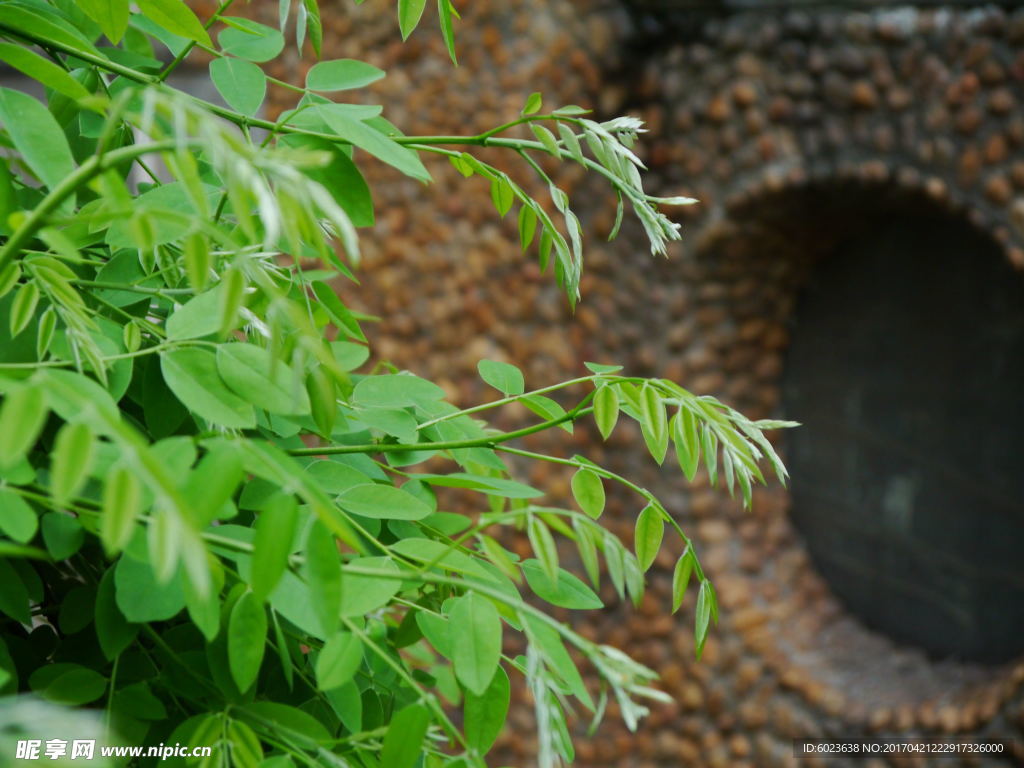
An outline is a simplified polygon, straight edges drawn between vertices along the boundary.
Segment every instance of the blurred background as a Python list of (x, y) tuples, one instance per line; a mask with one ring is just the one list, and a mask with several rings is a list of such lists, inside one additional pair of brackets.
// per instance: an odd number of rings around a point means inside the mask
[[(612, 716), (596, 735), (578, 741), (579, 767), (790, 766), (793, 738), (878, 736), (1017, 739), (1002, 758), (942, 759), (942, 765), (1024, 765), (1024, 455), (1019, 444), (1024, 427), (1024, 114), (1024, 13), (1015, 3), (707, 0), (467, 0), (457, 3), (459, 68), (452, 67), (433, 21), (401, 44), (392, 2), (322, 1), (326, 58), (360, 58), (388, 70), (390, 76), (357, 99), (385, 105), (385, 115), (408, 134), (478, 133), (516, 116), (530, 92), (542, 91), (546, 108), (579, 103), (606, 119), (624, 112), (642, 117), (651, 128), (640, 144), (651, 192), (698, 197), (701, 204), (677, 211), (685, 239), (666, 259), (652, 260), (642, 234), (627, 225), (617, 241), (604, 242), (614, 222), (614, 197), (578, 168), (547, 166), (586, 225), (583, 300), (573, 315), (551, 280), (516, 246), (515, 223), (497, 218), (482, 180), (463, 180), (442, 158), (429, 166), (437, 182), (427, 188), (367, 162), (377, 196), (377, 226), (367, 234), (362, 286), (340, 286), (344, 298), (382, 320), (371, 328), (376, 355), (443, 383), (454, 401), (466, 405), (490, 398), (474, 372), (479, 358), (504, 359), (522, 366), (533, 388), (580, 374), (584, 360), (624, 364), (630, 374), (668, 377), (699, 393), (714, 394), (754, 418), (795, 418), (805, 426), (776, 438), (792, 473), (791, 487), (758, 489), (751, 513), (700, 476), (688, 486), (674, 467), (652, 468), (639, 435), (624, 430), (607, 444), (582, 423), (571, 436), (537, 436), (530, 447), (583, 454), (655, 490), (694, 537), (723, 607), (701, 662), (693, 661), (692, 595), (676, 617), (669, 616), (671, 568), (678, 550), (663, 551), (652, 573), (652, 589), (639, 609), (620, 605), (610, 589), (584, 632), (628, 651), (659, 671), (676, 704), (658, 707), (634, 736)], [(524, 694), (500, 750), (506, 763), (531, 764), (533, 718)], [(635, 497), (614, 493), (608, 507), (618, 533), (629, 541), (638, 507)], [(526, 479), (567, 498), (568, 475), (538, 464)], [(306, 65), (291, 51), (274, 64), (278, 77), (296, 81)], [(277, 2), (257, 0), (247, 11), (274, 25)], [(849, 762), (859, 766), (931, 765), (925, 758)], [(289, 108), (294, 94), (280, 92), (271, 111)], [(514, 157), (489, 155), (503, 169), (519, 168)]]

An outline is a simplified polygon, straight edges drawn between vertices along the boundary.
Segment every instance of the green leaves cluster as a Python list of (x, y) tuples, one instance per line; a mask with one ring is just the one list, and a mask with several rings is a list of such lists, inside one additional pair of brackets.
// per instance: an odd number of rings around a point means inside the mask
[[(506, 362), (481, 361), (479, 375), (498, 393), (490, 402), (459, 409), (434, 382), (371, 359), (360, 315), (346, 303), (359, 255), (357, 229), (374, 223), (372, 196), (360, 168), (381, 161), (424, 183), (431, 177), (424, 155), (443, 154), (464, 174), (485, 177), (500, 215), (517, 206), (523, 248), (539, 237), (539, 254), (575, 302), (582, 263), (580, 223), (533, 155), (573, 160), (604, 176), (641, 219), (656, 253), (679, 234), (656, 206), (688, 202), (643, 194), (632, 144), (641, 128), (632, 118), (595, 122), (574, 106), (543, 114), (537, 93), (513, 122), (473, 137), (406, 137), (382, 116), (382, 107), (329, 99), (377, 81), (384, 72), (354, 59), (319, 61), (290, 89), (295, 103), (275, 123), (260, 117), (270, 78), (262, 68), (292, 43), (319, 56), (323, 32), (316, 0), (282, 1), (278, 28), (229, 14), (231, 0), (202, 20), (181, 0), (120, 1), (12, 0), (0, 5), (0, 59), (42, 86), (43, 99), (6, 87), (0, 95), (0, 327), (0, 706), (5, 722), (67, 723), (108, 743), (180, 743), (215, 747), (202, 766), (482, 766), (501, 731), (510, 705), (511, 678), (522, 674), (535, 699), (542, 767), (573, 759), (567, 719), (578, 707), (599, 721), (611, 695), (631, 728), (646, 711), (643, 699), (662, 699), (651, 672), (621, 652), (585, 639), (538, 606), (597, 610), (602, 578), (623, 598), (639, 601), (668, 529), (678, 534), (684, 553), (675, 567), (673, 610), (679, 610), (689, 581), (697, 579), (696, 638), (700, 650), (718, 613), (714, 594), (689, 540), (655, 496), (580, 456), (565, 459), (515, 448), (518, 438), (592, 416), (606, 439), (623, 416), (638, 421), (653, 458), (662, 463), (670, 445), (691, 480), (699, 466), (749, 502), (763, 459), (786, 475), (763, 431), (785, 423), (751, 421), (714, 399), (696, 396), (668, 381), (630, 378), (600, 364), (578, 379), (529, 390), (522, 372)], [(545, 505), (542, 492), (511, 477), (506, 454), (561, 464), (579, 510)], [(483, 145), (502, 148), (548, 184), (561, 226), (508, 173), (473, 156)], [(197, 50), (209, 57), (209, 74), (226, 107), (172, 89), (167, 76)], [(611, 484), (639, 496), (632, 548), (600, 524)], [(516, 431), (494, 430), (481, 416), (516, 403), (533, 415)], [(397, 21), (406, 38), (426, 13), (423, 0), (399, 0)], [(454, 60), (452, 3), (439, 0), (440, 28)], [(502, 544), (510, 530), (526, 535), (533, 557), (520, 558)], [(587, 581), (563, 567), (563, 547), (577, 551)], [(514, 632), (526, 638), (526, 654), (510, 657), (506, 640)], [(100, 720), (65, 713), (68, 707), (105, 710)], [(583, 684), (586, 666), (597, 672), (600, 689)], [(532, 140), (502, 135), (528, 124)]]

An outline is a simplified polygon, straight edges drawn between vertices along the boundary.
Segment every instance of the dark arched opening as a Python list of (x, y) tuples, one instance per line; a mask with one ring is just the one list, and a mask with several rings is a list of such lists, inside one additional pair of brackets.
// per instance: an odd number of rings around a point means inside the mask
[(867, 222), (811, 270), (795, 312), (782, 392), (786, 415), (805, 424), (788, 435), (788, 461), (792, 474), (792, 517), (821, 573), (849, 610), (870, 627), (936, 656), (988, 662), (1002, 662), (1024, 651), (1024, 350), (1024, 283), (992, 240), (946, 212), (913, 212)]

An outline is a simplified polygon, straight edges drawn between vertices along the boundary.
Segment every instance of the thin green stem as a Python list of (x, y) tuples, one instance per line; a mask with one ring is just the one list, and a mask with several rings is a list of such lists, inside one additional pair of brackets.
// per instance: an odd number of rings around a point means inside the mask
[[(672, 515), (668, 514), (663, 508), (660, 502), (653, 493), (618, 474), (593, 464), (548, 455), (507, 446), (496, 446), (495, 450), (510, 454), (532, 459), (593, 471), (600, 476), (618, 483), (628, 488), (644, 498), (647, 502), (656, 504), (663, 511), (662, 518), (671, 525), (685, 545), (692, 548), (692, 542)], [(695, 556), (695, 573), (702, 581), (704, 577), (702, 569)]]
[(593, 408), (576, 408), (556, 418), (525, 428), (511, 432), (480, 438), (451, 441), (428, 442), (411, 444), (389, 443), (376, 443), (356, 445), (333, 445), (289, 450), (292, 456), (312, 456), (362, 453), (366, 454), (375, 453), (452, 450), (479, 447), (493, 447), (501, 443), (546, 430), (566, 422), (572, 421), (591, 412)]
[(540, 395), (596, 379), (596, 375), (575, 378), (568, 381), (534, 390), (520, 395), (512, 395), (493, 401), (432, 419), (421, 423), (417, 427), (417, 431), (460, 416), (469, 415), (491, 409), (515, 402), (534, 395)]
[(366, 633), (347, 617), (342, 616), (341, 620), (348, 630), (359, 638), (364, 645), (368, 647), (408, 685), (419, 693), (438, 719), (443, 723), (451, 738), (455, 739), (463, 749), (467, 749), (468, 745), (462, 733), (454, 724), (440, 705), (435, 696), (424, 689), (412, 676), (405, 667), (387, 653)]
[[(190, 40), (172, 62), (166, 66), (162, 72), (156, 77), (157, 82), (163, 82), (184, 60), (198, 43), (194, 40)], [(213, 15), (204, 25), (204, 29), (209, 30), (212, 26), (227, 9), (233, 4), (234, 0), (224, 0)]]
[(136, 286), (129, 283), (112, 283), (80, 279), (76, 279), (69, 281), (74, 284), (92, 288), (124, 291), (142, 294), (159, 296), (190, 295), (196, 292), (191, 289), (170, 289), (166, 288), (162, 289), (148, 288), (141, 286)]
[(55, 211), (73, 194), (89, 180), (124, 161), (134, 159), (145, 154), (172, 149), (180, 145), (179, 140), (167, 140), (148, 144), (127, 146), (102, 155), (94, 155), (81, 164), (75, 171), (61, 180), (25, 218), (21, 224), (0, 249), (0, 271), (4, 268), (20, 254), (36, 233), (45, 223), (48, 216)]

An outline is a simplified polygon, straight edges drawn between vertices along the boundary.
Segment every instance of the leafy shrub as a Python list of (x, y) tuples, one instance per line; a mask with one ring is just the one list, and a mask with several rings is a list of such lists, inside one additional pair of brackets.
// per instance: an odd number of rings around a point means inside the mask
[[(518, 368), (482, 360), (479, 374), (501, 397), (461, 410), (431, 381), (383, 366), (359, 373), (369, 355), (359, 317), (336, 296), (330, 281), (348, 278), (360, 255), (356, 229), (374, 221), (369, 191), (358, 167), (375, 158), (420, 181), (430, 180), (423, 153), (443, 155), (464, 175), (485, 178), (501, 216), (518, 207), (519, 236), (576, 302), (581, 265), (581, 229), (563, 194), (534, 159), (547, 154), (598, 172), (638, 217), (656, 254), (679, 234), (657, 206), (690, 202), (645, 195), (632, 145), (642, 125), (631, 117), (598, 123), (574, 105), (545, 112), (536, 93), (512, 122), (476, 137), (404, 137), (375, 107), (335, 102), (323, 96), (365, 86), (385, 73), (352, 60), (319, 62), (293, 90), (297, 103), (274, 122), (258, 117), (269, 79), (259, 65), (282, 52), (286, 22), (295, 17), (295, 45), (319, 55), (321, 26), (315, 0), (281, 4), (282, 31), (219, 11), (203, 24), (181, 0), (88, 0), (15, 0), (0, 5), (0, 59), (44, 86), (46, 99), (0, 88), (4, 157), (0, 165), (0, 605), (0, 682), (6, 722), (28, 732), (48, 717), (94, 730), (97, 720), (54, 714), (46, 704), (102, 710), (107, 743), (214, 745), (203, 765), (480, 766), (504, 724), (512, 675), (523, 675), (535, 702), (541, 767), (573, 759), (566, 716), (575, 705), (599, 720), (611, 695), (631, 728), (645, 712), (655, 675), (620, 651), (588, 641), (538, 605), (595, 611), (602, 602), (585, 581), (560, 567), (559, 538), (575, 547), (590, 584), (599, 586), (601, 560), (619, 596), (638, 600), (667, 525), (688, 544), (675, 570), (675, 611), (690, 580), (697, 582), (696, 643), (699, 653), (717, 609), (713, 590), (678, 523), (651, 493), (585, 459), (547, 456), (512, 447), (516, 438), (592, 416), (606, 438), (622, 415), (639, 423), (651, 455), (661, 464), (671, 444), (689, 479), (701, 462), (748, 502), (764, 456), (782, 480), (786, 473), (761, 432), (782, 422), (752, 422), (710, 397), (697, 397), (670, 381), (636, 379), (604, 364), (573, 380), (528, 391)], [(543, 506), (540, 491), (509, 477), (505, 454), (565, 465), (579, 510)], [(639, 497), (634, 551), (600, 525), (606, 483), (621, 483)], [(165, 78), (197, 49), (213, 55), (208, 70), (226, 108), (169, 88)], [(498, 147), (550, 184), (551, 206), (537, 202), (506, 172), (472, 155), (481, 146)], [(525, 405), (538, 419), (510, 433), (486, 425), (485, 412), (514, 403)], [(476, 513), (458, 514), (438, 507), (438, 487), (462, 489), (475, 499)], [(521, 560), (499, 542), (504, 528), (526, 532), (535, 557)], [(425, 0), (399, 0), (400, 29), (406, 37), (420, 20)], [(454, 60), (453, 6), (440, 0), (440, 25)], [(588, 690), (570, 650), (599, 675), (601, 690)], [(522, 634), (526, 655), (507, 657), (502, 636)], [(583, 393), (568, 411), (548, 395), (564, 388)], [(534, 139), (508, 137), (521, 124)]]

